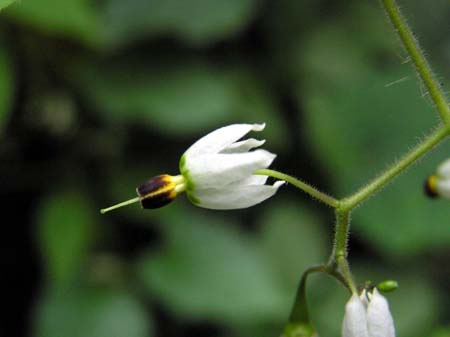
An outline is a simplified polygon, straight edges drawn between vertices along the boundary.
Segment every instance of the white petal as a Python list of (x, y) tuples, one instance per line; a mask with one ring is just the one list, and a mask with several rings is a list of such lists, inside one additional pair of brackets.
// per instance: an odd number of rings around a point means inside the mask
[(226, 187), (232, 186), (236, 186), (255, 185), (264, 185), (266, 182), (268, 178), (268, 176), (260, 175), (253, 175), (251, 176), (246, 178), (235, 182), (233, 182), (230, 184), (226, 185)]
[(246, 208), (262, 202), (275, 194), (280, 186), (281, 186), (286, 182), (282, 181), (278, 181), (271, 185), (260, 185), (228, 186), (218, 189), (207, 189), (195, 190), (192, 192), (187, 192), (193, 196), (193, 200), (197, 200), (196, 205), (205, 208), (223, 210)]
[(446, 179), (448, 180), (438, 180), (436, 184), (436, 188), (438, 195), (446, 198), (450, 199), (450, 179)]
[(200, 156), (196, 158), (186, 159), (183, 172), (196, 189), (213, 188), (219, 188), (234, 182), (250, 177), (256, 170), (266, 168), (272, 163), (276, 155), (264, 150), (260, 149), (252, 152), (233, 154), (213, 154)]
[(238, 142), (233, 143), (228, 146), (224, 149), (219, 152), (222, 153), (241, 153), (249, 151), (249, 150), (260, 146), (264, 144), (266, 140), (261, 140), (261, 141), (251, 138), (246, 140)]
[(362, 302), (358, 296), (355, 293), (347, 303), (345, 309), (345, 313), (343, 322), (342, 327), (342, 337), (369, 337), (367, 326), (366, 311)]
[(249, 132), (252, 131), (262, 131), (266, 124), (234, 124), (232, 125), (226, 126), (213, 131), (200, 139), (191, 146), (184, 154), (186, 157), (195, 157), (200, 155), (217, 153), (241, 138)]
[(437, 174), (440, 179), (450, 179), (450, 158), (440, 164), (437, 170)]
[(395, 330), (393, 321), (386, 298), (379, 294), (378, 290), (374, 288), (367, 310), (367, 324), (370, 337), (395, 337)]

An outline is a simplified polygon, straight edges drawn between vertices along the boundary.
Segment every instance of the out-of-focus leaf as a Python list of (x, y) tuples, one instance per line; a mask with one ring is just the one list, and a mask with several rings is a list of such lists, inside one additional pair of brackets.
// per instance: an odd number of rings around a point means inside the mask
[[(380, 67), (376, 59), (364, 59), (365, 55), (372, 55), (377, 52), (371, 47), (357, 44), (362, 38), (357, 31), (338, 29), (326, 29), (316, 36), (305, 51), (304, 66), (311, 74), (304, 78), (306, 117), (306, 127), (313, 149), (332, 180), (337, 194), (342, 195), (350, 193), (371, 179), (417, 142), (419, 138), (438, 122), (427, 97), (422, 97), (415, 75), (409, 65), (402, 65), (386, 57), (384, 68)], [(423, 179), (434, 170), (427, 164), (414, 167), (380, 195), (354, 214), (354, 232), (361, 232), (387, 254), (404, 254), (417, 253), (431, 246), (447, 244), (450, 240), (450, 233), (447, 228), (449, 208), (425, 199), (422, 194)], [(433, 154), (433, 158), (445, 158), (450, 150), (447, 144)], [(386, 49), (380, 42), (380, 50)]]
[(113, 289), (79, 288), (70, 288), (62, 290), (51, 289), (45, 292), (35, 308), (36, 313), (33, 336), (38, 337), (119, 337), (125, 336), (132, 337), (148, 337), (153, 335), (152, 321), (150, 316), (145, 309), (133, 295), (122, 290)]
[(269, 150), (289, 147), (291, 139), (286, 136), (288, 128), (287, 123), (283, 118), (280, 108), (275, 100), (275, 96), (263, 79), (252, 73), (243, 67), (239, 67), (234, 71), (233, 80), (234, 88), (236, 92), (236, 99), (233, 105), (233, 114), (229, 119), (228, 123), (241, 122), (251, 123), (262, 122), (266, 122), (266, 127), (262, 133), (255, 135), (259, 138), (268, 140), (264, 147)]
[(0, 0), (0, 11), (11, 4), (15, 1), (17, 0)]
[(34, 0), (32, 1), (18, 1), (15, 5), (8, 9), (7, 14), (14, 20), (48, 34), (56, 36), (70, 37), (94, 45), (99, 42), (101, 37), (99, 19), (98, 14), (92, 2), (88, 0), (67, 0), (63, 1), (41, 0)]
[(0, 48), (0, 135), (2, 134), (5, 124), (9, 117), (12, 104), (12, 98), (14, 87), (14, 75), (11, 66), (11, 62), (7, 53), (2, 45)]
[(60, 283), (65, 283), (72, 280), (78, 274), (86, 256), (92, 239), (94, 222), (95, 222), (91, 207), (88, 200), (84, 194), (78, 191), (69, 191), (61, 193), (55, 194), (42, 201), (37, 213), (38, 236), (41, 253), (45, 262), (47, 271), (47, 275), (51, 282)]
[(235, 95), (232, 84), (223, 73), (214, 69), (200, 65), (180, 65), (172, 67), (140, 67), (119, 65), (115, 67), (103, 68), (87, 67), (81, 74), (81, 87), (94, 105), (104, 115), (106, 122), (113, 122), (134, 121), (144, 123), (154, 128), (160, 129), (177, 134), (184, 134), (211, 127), (226, 120), (232, 112)]
[(329, 245), (327, 237), (323, 232), (319, 220), (314, 218), (313, 213), (297, 203), (285, 200), (275, 202), (262, 213), (260, 218), (261, 230), (261, 238), (260, 242), (264, 250), (267, 254), (267, 263), (270, 263), (277, 270), (276, 274), (281, 278), (289, 291), (292, 295), (292, 301), (302, 273), (311, 265), (323, 263), (326, 258), (325, 247)]
[(257, 8), (258, 0), (231, 0), (227, 1), (213, 0), (189, 0), (185, 1), (171, 0), (156, 0), (152, 1), (134, 0), (129, 1), (111, 0), (106, 3), (106, 23), (108, 38), (111, 44), (125, 44), (135, 40), (150, 36), (167, 35), (176, 37), (190, 44), (197, 45), (208, 44), (232, 35), (243, 29), (252, 18)]
[(433, 332), (432, 337), (450, 337), (450, 327), (439, 327), (441, 328), (437, 328), (436, 331)]
[(257, 321), (281, 320), (288, 304), (280, 289), (274, 273), (261, 251), (248, 236), (235, 230), (235, 222), (211, 215), (208, 211), (192, 207), (183, 210), (178, 205), (177, 209), (168, 211), (160, 218), (161, 228), (165, 234), (166, 243), (160, 254), (149, 254), (143, 257), (138, 267), (140, 277), (151, 293), (165, 302), (177, 313), (188, 317), (200, 319), (209, 319), (236, 324), (246, 324)]
[[(83, 65), (74, 69), (72, 78), (98, 112), (102, 114), (107, 123), (137, 122), (175, 136), (194, 135), (211, 130), (223, 125), (240, 122), (256, 123), (266, 121), (267, 127), (261, 137), (266, 138), (274, 148), (287, 144), (286, 126), (269, 90), (259, 83), (257, 77), (243, 71), (239, 72), (232, 68), (221, 69), (205, 63), (181, 63), (150, 66), (131, 61), (125, 64), (121, 63), (108, 66)], [(180, 154), (186, 149), (180, 149)]]

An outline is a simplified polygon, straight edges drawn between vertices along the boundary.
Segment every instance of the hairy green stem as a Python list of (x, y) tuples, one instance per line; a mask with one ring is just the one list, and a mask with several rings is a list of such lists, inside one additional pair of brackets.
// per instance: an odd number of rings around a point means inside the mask
[(283, 180), (289, 183), (310, 195), (315, 198), (331, 207), (335, 208), (339, 206), (339, 201), (331, 196), (328, 195), (318, 190), (312, 186), (298, 179), (284, 173), (273, 170), (267, 169), (260, 169), (253, 173), (256, 175), (264, 175), (272, 177), (278, 179)]
[(289, 323), (309, 323), (309, 317), (308, 308), (306, 302), (306, 282), (309, 275), (313, 273), (325, 273), (335, 278), (342, 283), (345, 287), (351, 291), (351, 287), (348, 282), (346, 278), (336, 269), (336, 265), (317, 265), (309, 268), (304, 272), (301, 278), (297, 291), (296, 296), (292, 310), (289, 319)]
[(306, 283), (308, 275), (312, 273), (319, 272), (325, 272), (325, 266), (321, 265), (317, 266), (313, 266), (309, 268), (304, 272), (302, 276), (299, 284), (291, 313), (289, 317), (289, 323), (310, 323), (309, 316), (308, 307), (306, 303)]
[(347, 246), (349, 233), (350, 223), (350, 211), (342, 211), (336, 210), (335, 239), (334, 238), (333, 250), (328, 265), (329, 267), (337, 265), (345, 280), (351, 292), (354, 293), (356, 292), (356, 287), (352, 278), (349, 266), (347, 259)]
[(340, 201), (339, 210), (344, 211), (348, 211), (354, 208), (374, 194), (404, 170), (433, 148), (449, 134), (449, 130), (444, 126), (440, 126), (420, 143), (402, 158), (396, 162), (389, 168), (387, 170), (350, 196), (345, 198)]
[(385, 10), (398, 35), (414, 64), (419, 75), (426, 87), (442, 119), (450, 130), (450, 108), (446, 98), (438, 82), (433, 75), (431, 68), (426, 59), (421, 49), (417, 40), (412, 33), (400, 11), (398, 6), (395, 0), (382, 0)]

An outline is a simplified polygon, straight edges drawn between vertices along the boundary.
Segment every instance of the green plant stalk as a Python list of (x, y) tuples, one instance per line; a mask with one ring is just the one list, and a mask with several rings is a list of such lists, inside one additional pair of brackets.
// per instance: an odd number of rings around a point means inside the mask
[(343, 212), (350, 211), (375, 193), (388, 183), (400, 173), (414, 163), (421, 157), (423, 156), (435, 146), (448, 136), (449, 131), (445, 126), (441, 125), (413, 149), (380, 175), (350, 196), (340, 200), (338, 209)]
[(384, 8), (399, 37), (402, 42), (415, 66), (415, 68), (426, 87), (441, 117), (449, 130), (450, 128), (450, 108), (447, 99), (434, 75), (421, 49), (417, 40), (412, 33), (400, 11), (398, 6), (395, 0), (382, 0)]
[(284, 173), (277, 171), (269, 169), (260, 169), (253, 173), (256, 175), (264, 175), (272, 177), (278, 179), (283, 180), (289, 183), (320, 201), (324, 203), (333, 208), (339, 207), (339, 201), (331, 196), (328, 195), (318, 190), (312, 186), (298, 179)]
[(333, 266), (337, 264), (349, 288), (352, 293), (356, 293), (356, 287), (352, 278), (349, 266), (347, 259), (347, 246), (349, 233), (350, 223), (350, 211), (342, 211), (336, 210), (335, 239), (333, 247), (333, 251), (329, 261), (328, 266)]
[(345, 287), (351, 290), (349, 285), (346, 279), (340, 272), (336, 270), (335, 266), (325, 265), (317, 265), (309, 268), (304, 272), (301, 278), (297, 291), (296, 296), (292, 310), (289, 319), (289, 323), (304, 324), (310, 324), (309, 315), (306, 300), (306, 283), (307, 279), (310, 274), (319, 272), (328, 274), (332, 276), (342, 283)]
[(308, 309), (306, 302), (306, 283), (308, 275), (315, 272), (325, 272), (325, 266), (320, 265), (318, 266), (313, 266), (307, 269), (303, 274), (300, 281), (297, 291), (296, 296), (292, 310), (289, 319), (289, 323), (297, 323), (310, 324), (309, 314)]

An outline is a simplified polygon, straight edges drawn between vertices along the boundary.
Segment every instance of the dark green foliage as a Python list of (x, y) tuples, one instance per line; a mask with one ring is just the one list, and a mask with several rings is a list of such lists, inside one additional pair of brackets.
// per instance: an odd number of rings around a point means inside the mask
[[(237, 122), (268, 123), (261, 137), (267, 140), (265, 148), (279, 155), (272, 167), (306, 180), (339, 198), (351, 193), (403, 154), (438, 122), (435, 112), (376, 2), (221, 0), (152, 1), (21, 0), (4, 9), (11, 1), (0, 1), (0, 171), (5, 212), (5, 247), (29, 248), (30, 256), (4, 254), (3, 272), (13, 280), (4, 291), (27, 292), (24, 299), (16, 295), (9, 305), (15, 321), (7, 335), (16, 336), (15, 329), (36, 337), (109, 337), (190, 336), (273, 337), (282, 334), (302, 272), (309, 266), (326, 261), (331, 246), (333, 213), (287, 185), (264, 204), (236, 212), (210, 211), (196, 208), (182, 194), (162, 210), (141, 210), (138, 204), (101, 216), (98, 209), (135, 196), (135, 187), (150, 177), (165, 173), (177, 175), (180, 156), (197, 138), (218, 127)], [(350, 261), (360, 286), (368, 279), (374, 284), (393, 278), (402, 286), (388, 297), (400, 337), (449, 336), (444, 323), (449, 314), (446, 290), (449, 275), (446, 261), (450, 241), (448, 201), (426, 199), (421, 188), (424, 180), (450, 152), (448, 141), (353, 213)], [(424, 45), (440, 79), (447, 82), (449, 40), (445, 0), (427, 1), (404, 1), (403, 9)], [(308, 281), (308, 299), (311, 305), (310, 316), (320, 336), (339, 336), (344, 306), (349, 294), (327, 276), (313, 276)], [(9, 241), (8, 227), (15, 233)]]

